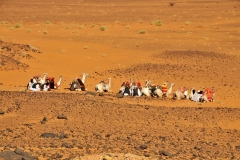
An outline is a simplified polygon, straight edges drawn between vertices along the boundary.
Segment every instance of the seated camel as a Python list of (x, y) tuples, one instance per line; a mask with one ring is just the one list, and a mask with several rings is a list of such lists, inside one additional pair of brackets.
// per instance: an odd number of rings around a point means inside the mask
[(200, 99), (201, 102), (213, 102), (215, 97), (215, 92), (214, 87), (210, 88), (207, 88), (203, 91), (202, 96)]
[(46, 82), (46, 79), (47, 73), (44, 73), (43, 77), (42, 77), (39, 75), (37, 75), (33, 76), (32, 80), (31, 78), (28, 84), (27, 85), (27, 90), (34, 91), (40, 91), (43, 86)]
[(151, 85), (151, 81), (150, 80), (146, 80), (144, 88), (143, 86), (141, 90), (142, 95), (149, 96), (147, 97), (151, 96), (151, 88), (150, 90)]
[(98, 84), (95, 86), (95, 91), (98, 92), (102, 93), (105, 92), (110, 92), (111, 90), (111, 78), (108, 78), (108, 83), (104, 81), (102, 81)]
[(87, 76), (90, 76), (88, 74), (84, 73), (83, 72), (82, 80), (78, 78), (75, 78), (70, 84), (70, 89), (69, 87), (70, 91), (86, 91), (87, 89), (85, 87), (85, 81)]
[(55, 80), (55, 79), (52, 75), (51, 77), (46, 77), (46, 81), (42, 86), (42, 90), (46, 91), (50, 91), (52, 89), (58, 89), (60, 86), (62, 80), (62, 76), (61, 75), (59, 79), (56, 83)]
[(194, 88), (192, 88), (189, 95), (189, 99), (196, 102), (213, 102), (215, 97), (215, 92), (213, 86), (211, 90), (211, 88), (206, 88), (204, 91), (200, 90), (199, 90), (196, 92)]
[(186, 87), (180, 87), (178, 90), (177, 89), (173, 95), (173, 99), (181, 100), (185, 99), (189, 99), (188, 90)]
[(124, 95), (125, 96), (133, 96), (140, 97), (142, 95), (141, 91), (142, 87), (141, 89), (141, 84), (142, 83), (138, 82), (137, 83), (132, 80), (134, 79), (130, 79), (130, 84), (127, 80), (127, 82), (123, 82), (120, 89), (119, 88), (119, 93)]
[(169, 89), (167, 89), (168, 83), (164, 82), (166, 83), (162, 83), (164, 84), (160, 86), (159, 85), (157, 86), (155, 92), (154, 90), (154, 94), (161, 98), (164, 97), (169, 98), (170, 95), (172, 91), (172, 89), (175, 84), (176, 83), (173, 83), (171, 82)]

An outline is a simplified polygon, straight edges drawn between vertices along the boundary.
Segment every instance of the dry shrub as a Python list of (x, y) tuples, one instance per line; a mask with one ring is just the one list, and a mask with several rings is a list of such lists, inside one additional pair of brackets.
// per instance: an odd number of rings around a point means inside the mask
[(140, 29), (139, 34), (146, 34), (148, 32), (145, 30), (141, 30)]

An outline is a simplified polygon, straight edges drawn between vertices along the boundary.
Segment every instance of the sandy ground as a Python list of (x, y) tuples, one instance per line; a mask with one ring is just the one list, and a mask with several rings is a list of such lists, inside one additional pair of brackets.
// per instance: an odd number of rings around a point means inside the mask
[[(2, 151), (12, 150), (16, 147), (23, 149), (31, 155), (44, 159), (50, 159), (60, 153), (59, 159), (93, 156), (111, 154), (108, 158), (118, 158), (114, 154), (119, 153), (118, 159), (127, 158), (126, 153), (132, 154), (139, 159), (143, 157), (149, 159), (170, 158), (175, 159), (184, 158), (222, 159), (239, 158), (239, 133), (240, 125), (239, 116), (240, 89), (239, 91), (240, 59), (239, 54), (240, 30), (239, 1), (216, 1), (151, 1), (118, 1), (76, 0), (66, 1), (35, 1), (17, 0), (19, 1), (0, 1), (0, 91), (0, 110), (4, 112), (0, 117), (1, 127), (0, 142)], [(186, 100), (178, 101), (163, 99), (143, 97), (137, 98), (123, 98), (119, 99), (115, 96), (123, 82), (131, 78), (144, 84), (145, 79), (150, 79), (153, 83), (158, 84), (174, 82), (173, 93), (181, 86), (191, 88), (202, 89), (215, 86), (216, 92), (215, 102), (201, 104)], [(89, 92), (94, 92), (95, 85), (108, 77), (112, 77), (112, 93), (106, 93), (103, 97), (84, 95), (85, 93), (69, 91), (69, 83), (76, 77), (80, 78), (84, 72), (90, 75), (86, 80), (86, 86)], [(61, 74), (63, 78), (60, 89), (47, 93), (33, 93), (24, 91), (30, 78), (35, 75), (43, 75), (43, 72), (58, 79)], [(45, 132), (49, 132), (60, 135), (63, 130), (69, 138), (44, 139), (39, 136)], [(68, 117), (65, 121), (57, 119), (58, 114), (64, 114)], [(48, 120), (46, 124), (39, 123), (45, 116)], [(71, 147), (62, 147), (63, 142), (68, 143)], [(147, 148), (139, 149), (139, 146), (146, 144)], [(161, 136), (165, 137), (167, 141), (161, 141)], [(158, 21), (162, 22), (159, 26), (154, 23)], [(99, 133), (101, 138), (96, 138)], [(170, 153), (165, 156), (165, 151)]]

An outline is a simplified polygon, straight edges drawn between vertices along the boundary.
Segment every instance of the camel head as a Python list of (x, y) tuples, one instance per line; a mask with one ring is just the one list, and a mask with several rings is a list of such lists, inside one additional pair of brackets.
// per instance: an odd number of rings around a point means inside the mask
[(167, 87), (169, 85), (167, 84), (169, 83), (165, 82), (162, 84)]
[(86, 77), (90, 75), (86, 73), (83, 73), (83, 77), (84, 76)]

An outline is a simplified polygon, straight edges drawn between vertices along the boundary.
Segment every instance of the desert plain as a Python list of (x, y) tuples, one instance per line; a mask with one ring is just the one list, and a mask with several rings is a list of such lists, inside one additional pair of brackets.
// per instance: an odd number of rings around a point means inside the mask
[[(240, 159), (240, 84), (239, 80), (240, 70), (240, 2), (236, 0), (175, 0), (171, 1), (161, 0), (83, 0), (55, 1), (43, 0), (39, 1), (15, 0), (10, 1), (2, 0), (0, 6), (0, 159), (37, 159), (41, 160), (64, 159), (97, 159), (121, 159), (125, 160), (156, 159)], [(172, 93), (182, 86), (189, 88), (194, 87), (198, 90), (202, 90), (208, 87), (215, 87), (215, 102), (201, 103), (184, 100), (177, 101), (170, 98), (136, 97), (129, 97), (117, 98), (116, 96), (123, 81), (129, 81), (130, 77), (144, 85), (145, 80), (149, 79), (154, 83), (159, 85), (164, 82), (175, 83)], [(47, 73), (57, 79), (63, 75), (62, 83), (59, 89), (46, 92), (32, 92), (26, 90), (26, 85), (34, 75), (42, 75)], [(89, 73), (85, 84), (88, 90), (81, 92), (69, 91), (69, 83), (75, 78), (81, 78), (83, 73)], [(95, 85), (110, 77), (112, 81), (112, 91), (99, 96), (94, 89)]]

